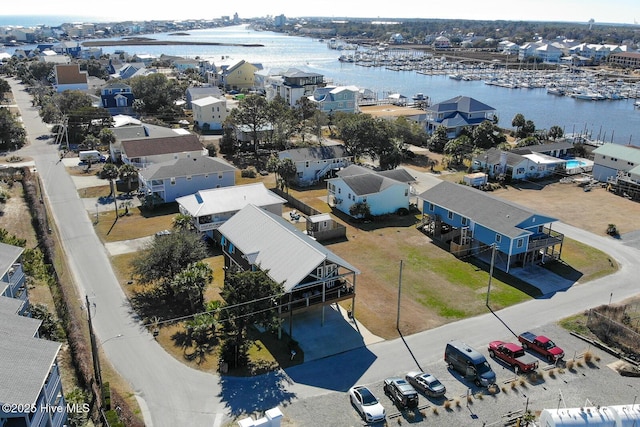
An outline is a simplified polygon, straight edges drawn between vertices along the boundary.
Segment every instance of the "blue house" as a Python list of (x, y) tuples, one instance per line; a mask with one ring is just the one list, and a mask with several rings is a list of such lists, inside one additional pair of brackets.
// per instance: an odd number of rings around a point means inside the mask
[(17, 312), (21, 315), (28, 315), (29, 307), (29, 302), (26, 281), (26, 277), (22, 265), (22, 256), (24, 249), (19, 247), (3, 243), (0, 243), (0, 296), (16, 299), (21, 302)]
[(112, 116), (119, 114), (132, 115), (134, 114), (133, 104), (135, 100), (135, 96), (132, 92), (131, 86), (121, 82), (114, 82), (108, 83), (101, 89), (101, 97), (102, 107), (108, 110)]
[(331, 114), (332, 113), (341, 112), (354, 113), (358, 111), (357, 96), (358, 98), (359, 90), (356, 86), (325, 86), (327, 87), (316, 88), (312, 96), (309, 98), (311, 102), (315, 104), (320, 111)]
[(447, 130), (447, 137), (454, 138), (458, 136), (464, 127), (475, 127), (487, 120), (493, 120), (496, 110), (493, 108), (473, 98), (465, 96), (457, 96), (457, 97), (441, 102), (434, 104), (426, 109), (427, 113), (426, 126), (427, 131), (430, 135), (440, 126), (445, 126)]
[(508, 272), (510, 267), (538, 263), (553, 259), (560, 259), (564, 236), (560, 233), (551, 230), (551, 226), (556, 219), (504, 200), (467, 186), (444, 181), (417, 196), (423, 201), (423, 219), (419, 226), (424, 232), (435, 240), (448, 245), (452, 253), (461, 256), (469, 254), (478, 254), (489, 251), (492, 247), (496, 248), (495, 265), (502, 266)]

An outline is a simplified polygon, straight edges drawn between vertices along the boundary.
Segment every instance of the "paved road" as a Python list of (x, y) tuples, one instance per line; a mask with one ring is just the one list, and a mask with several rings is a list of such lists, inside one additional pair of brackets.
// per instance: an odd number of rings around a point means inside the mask
[(557, 224), (555, 230), (607, 252), (622, 267), (616, 274), (499, 311), (454, 323), (400, 339), (385, 341), (260, 377), (241, 379), (204, 374), (186, 367), (165, 353), (147, 332), (131, 315), (128, 304), (114, 275), (105, 249), (95, 234), (86, 210), (71, 179), (58, 160), (56, 148), (34, 138), (48, 132), (21, 86), (10, 80), (32, 143), (23, 153), (33, 157), (43, 182), (64, 247), (81, 295), (89, 295), (95, 319), (96, 332), (110, 361), (119, 373), (130, 382), (138, 397), (148, 426), (169, 426), (189, 424), (195, 426), (219, 425), (231, 414), (264, 410), (274, 406), (295, 403), (303, 405), (309, 399), (323, 396), (332, 391), (343, 391), (356, 383), (374, 383), (385, 377), (415, 367), (418, 362), (429, 363), (440, 360), (445, 343), (453, 338), (462, 338), (471, 345), (481, 347), (496, 337), (508, 338), (509, 332), (504, 323), (516, 331), (537, 328), (588, 308), (611, 301), (616, 302), (638, 294), (637, 279), (640, 275), (640, 251), (619, 241), (594, 235), (564, 224)]

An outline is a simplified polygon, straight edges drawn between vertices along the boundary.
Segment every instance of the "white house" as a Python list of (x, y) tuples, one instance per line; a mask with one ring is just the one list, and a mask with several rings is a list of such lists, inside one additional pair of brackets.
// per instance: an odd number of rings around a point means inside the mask
[(472, 169), (475, 171), (485, 171), (489, 177), (495, 178), (500, 176), (507, 177), (515, 181), (529, 179), (538, 179), (550, 176), (564, 168), (567, 160), (551, 156), (542, 152), (537, 152), (530, 150), (525, 148), (512, 151), (503, 151), (496, 148), (493, 148), (477, 155), (472, 161)]
[(334, 172), (351, 164), (353, 160), (353, 156), (349, 155), (343, 145), (327, 146), (291, 149), (279, 152), (278, 156), (280, 160), (289, 159), (293, 161), (296, 167), (296, 176), (295, 181), (297, 185), (304, 186), (309, 186), (316, 183), (333, 171)]
[(302, 71), (294, 68), (290, 68), (283, 72), (274, 69), (273, 74), (266, 77), (261, 77), (266, 95), (266, 100), (271, 100), (277, 96), (281, 97), (286, 101), (288, 105), (293, 106), (302, 98), (311, 96), (317, 88), (325, 87), (324, 76), (320, 74)]
[(410, 205), (410, 198), (413, 192), (410, 183), (417, 180), (404, 169), (399, 169), (379, 172), (357, 165), (351, 165), (337, 173), (337, 178), (327, 179), (327, 203), (350, 216), (350, 208), (357, 203), (366, 203), (369, 207), (370, 214), (375, 216), (398, 212), (399, 210), (404, 209), (408, 212)]
[(594, 163), (592, 173), (594, 178), (601, 182), (605, 182), (609, 179), (621, 175), (629, 177), (633, 174), (640, 184), (640, 149), (634, 146), (608, 143), (602, 145), (593, 151), (594, 159)]
[(181, 213), (191, 216), (194, 220), (194, 225), (198, 231), (214, 238), (213, 231), (218, 228), (246, 205), (251, 204), (266, 210), (276, 215), (282, 215), (283, 206), (287, 201), (267, 189), (262, 182), (242, 185), (200, 190), (196, 193), (176, 198)]
[(140, 192), (147, 198), (146, 203), (156, 204), (173, 202), (179, 197), (195, 193), (201, 190), (213, 188), (227, 187), (235, 184), (235, 168), (220, 159), (201, 155), (199, 156), (185, 156), (165, 162), (153, 164), (139, 171)]
[(197, 136), (192, 134), (170, 136), (154, 138), (133, 139), (127, 140), (121, 142), (121, 159), (123, 163), (132, 164), (138, 167), (145, 167), (152, 163), (161, 163), (187, 156), (195, 158), (196, 157), (205, 156), (209, 153), (202, 145)]
[(191, 102), (194, 124), (204, 130), (220, 130), (224, 121), (228, 117), (228, 112), (226, 104), (226, 98), (222, 97), (206, 96), (208, 97), (197, 99)]

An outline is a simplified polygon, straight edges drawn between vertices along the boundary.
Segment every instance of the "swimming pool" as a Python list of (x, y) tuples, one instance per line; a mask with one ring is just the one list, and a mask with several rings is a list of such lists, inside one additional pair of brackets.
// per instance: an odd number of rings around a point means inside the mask
[(584, 161), (575, 159), (571, 159), (573, 160), (568, 160), (565, 164), (566, 169), (572, 169), (577, 168), (584, 167), (588, 165), (588, 163)]

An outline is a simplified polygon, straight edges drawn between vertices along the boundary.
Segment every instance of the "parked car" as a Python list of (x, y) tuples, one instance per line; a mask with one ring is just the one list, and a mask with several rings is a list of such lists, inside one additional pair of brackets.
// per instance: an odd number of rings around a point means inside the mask
[(391, 378), (384, 379), (384, 391), (398, 407), (403, 408), (414, 408), (418, 406), (419, 399), (418, 394), (411, 384), (408, 383), (405, 379), (398, 377)]
[(491, 357), (501, 360), (508, 365), (513, 368), (516, 373), (525, 372), (530, 372), (535, 371), (538, 367), (538, 361), (524, 351), (523, 347), (518, 344), (500, 341), (499, 340), (490, 342), (488, 350)]
[(531, 332), (524, 332), (518, 336), (518, 339), (524, 348), (529, 349), (545, 357), (550, 363), (554, 363), (564, 358), (564, 351), (551, 340), (545, 336), (541, 335), (537, 335)]
[(452, 341), (446, 344), (444, 359), (450, 369), (453, 369), (465, 377), (465, 379), (473, 381), (478, 386), (483, 386), (488, 387), (495, 383), (496, 379), (496, 375), (483, 355), (463, 342), (459, 341)]
[(406, 374), (405, 379), (417, 390), (430, 397), (441, 397), (445, 395), (446, 391), (446, 387), (434, 376), (430, 374), (419, 371), (413, 371)]
[(379, 401), (367, 387), (362, 385), (353, 386), (349, 391), (350, 401), (366, 422), (375, 422), (384, 420), (386, 417), (385, 409)]

